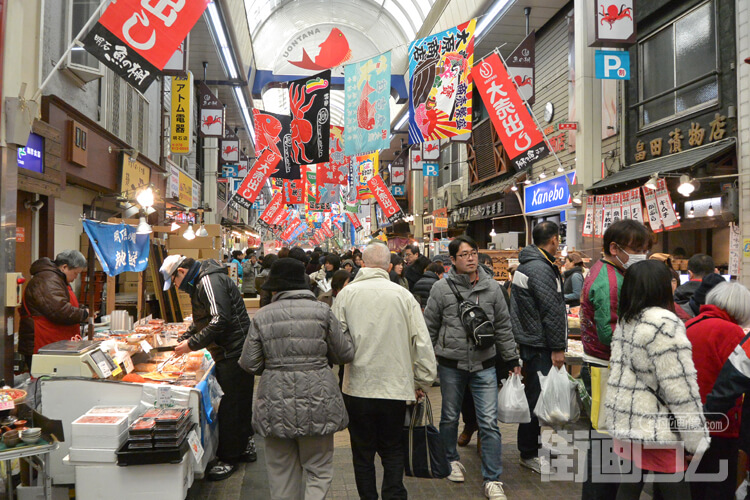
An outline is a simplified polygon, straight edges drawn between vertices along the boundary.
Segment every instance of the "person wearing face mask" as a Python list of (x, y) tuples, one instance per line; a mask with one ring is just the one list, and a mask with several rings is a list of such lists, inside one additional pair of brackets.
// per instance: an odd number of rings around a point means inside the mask
[[(580, 312), (581, 338), (584, 350), (584, 365), (581, 371), (581, 377), (588, 393), (592, 395), (591, 378), (592, 369), (604, 374), (609, 364), (611, 339), (618, 320), (618, 309), (620, 292), (626, 270), (637, 262), (645, 261), (652, 243), (649, 230), (644, 224), (631, 220), (621, 220), (614, 223), (603, 233), (603, 257), (593, 265), (583, 283)], [(586, 459), (587, 469), (586, 480), (582, 487), (582, 499), (599, 498), (616, 498), (618, 486), (616, 482), (605, 482), (600, 479), (594, 481), (593, 476), (602, 473), (591, 474), (601, 468), (602, 463), (594, 463), (592, 456), (592, 446), (589, 446)], [(592, 428), (597, 428), (603, 418), (599, 417), (598, 422), (592, 422)]]

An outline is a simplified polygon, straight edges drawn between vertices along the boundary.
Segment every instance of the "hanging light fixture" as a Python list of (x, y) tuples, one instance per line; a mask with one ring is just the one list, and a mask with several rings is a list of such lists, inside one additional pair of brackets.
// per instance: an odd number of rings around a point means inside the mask
[(191, 223), (188, 228), (183, 234), (183, 238), (189, 241), (195, 239), (196, 235), (194, 231), (193, 226)]
[(562, 165), (560, 165), (559, 167), (558, 165), (557, 172), (559, 173), (563, 173), (564, 171), (564, 169)]
[(561, 252), (561, 256), (563, 257), (567, 257), (568, 255), (568, 248), (566, 244)]
[(572, 202), (575, 204), (581, 204), (582, 202), (582, 193), (581, 191), (577, 191), (572, 194)]
[(145, 216), (141, 216), (139, 219), (139, 223), (136, 230), (136, 234), (149, 234), (153, 232), (152, 227), (147, 223), (146, 218)]
[(545, 172), (541, 172), (539, 175), (540, 180), (541, 179), (545, 179), (546, 177), (546, 176)]
[(204, 224), (202, 223), (199, 229), (195, 234), (198, 237), (208, 237), (209, 235), (208, 231), (206, 229)]
[(178, 221), (173, 221), (172, 225), (171, 223), (170, 231), (176, 231), (180, 229), (180, 225), (176, 222)]
[(495, 237), (497, 233), (495, 232), (494, 227), (495, 226), (493, 226), (489, 234), (490, 237)]
[(518, 191), (518, 188), (516, 184), (513, 184), (511, 188), (511, 191), (515, 191), (514, 192)]
[(695, 217), (695, 213), (693, 204), (691, 202), (691, 206), (687, 216), (689, 218), (693, 218)]
[(679, 178), (680, 183), (677, 191), (684, 196), (689, 197), (699, 186), (699, 182), (695, 180), (690, 178), (690, 176), (683, 174)]
[(527, 177), (524, 182), (525, 185), (531, 185), (531, 180)]
[(648, 181), (644, 184), (644, 187), (651, 190), (657, 190), (658, 173), (653, 173), (650, 177)]
[(144, 189), (137, 195), (136, 200), (140, 206), (146, 209), (152, 207), (154, 203), (154, 196), (153, 189), (149, 186)]
[(706, 214), (709, 217), (713, 217), (715, 214), (714, 210), (712, 206), (712, 204), (710, 201), (709, 207)]

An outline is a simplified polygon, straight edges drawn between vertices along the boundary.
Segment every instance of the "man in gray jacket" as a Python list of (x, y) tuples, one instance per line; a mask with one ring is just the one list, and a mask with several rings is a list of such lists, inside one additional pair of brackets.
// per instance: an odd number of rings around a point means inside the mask
[(525, 390), (531, 413), (531, 422), (519, 425), (517, 443), (520, 454), (520, 464), (538, 473), (549, 470), (546, 458), (538, 456), (540, 429), (539, 421), (533, 412), (541, 391), (538, 373), (548, 374), (552, 365), (560, 367), (564, 366), (567, 343), (567, 315), (561, 274), (555, 262), (555, 254), (559, 245), (559, 227), (555, 222), (545, 221), (534, 226), (532, 234), (534, 244), (526, 247), (519, 254), (519, 265), (513, 277), (511, 293), (511, 313), (513, 332), (518, 343), (525, 371)]
[[(453, 266), (432, 288), (424, 314), (438, 363), (438, 371), (441, 383), (442, 403), (440, 432), (451, 466), (451, 473), (448, 479), (455, 482), (464, 482), (464, 470), (457, 449), (458, 421), (464, 393), (467, 387), (471, 389), (474, 399), (482, 448), (482, 473), (484, 480), (484, 495), (491, 500), (506, 500), (500, 480), (502, 444), (497, 419), (497, 381), (495, 363), (496, 352), (500, 352), (505, 362), (514, 367), (514, 372), (519, 373), (518, 356), (512, 332), (507, 306), (499, 285), (488, 273), (478, 266), (478, 247), (475, 241), (467, 236), (463, 235), (454, 239), (449, 246), (449, 253)], [(452, 280), (463, 299), (478, 304), (493, 324), (495, 332), (495, 345), (481, 350), (470, 341), (460, 318), (458, 302), (447, 281)]]

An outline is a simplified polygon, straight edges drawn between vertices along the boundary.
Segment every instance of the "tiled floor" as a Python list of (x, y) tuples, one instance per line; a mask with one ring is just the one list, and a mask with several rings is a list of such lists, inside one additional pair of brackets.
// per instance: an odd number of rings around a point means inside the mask
[[(536, 500), (548, 498), (561, 499), (581, 499), (581, 485), (572, 481), (543, 481), (541, 476), (519, 465), (519, 455), (516, 446), (516, 425), (501, 425), (503, 444), (503, 463), (504, 471), (502, 477), (506, 493), (511, 500)], [(231, 477), (224, 481), (213, 483), (202, 480), (196, 481), (191, 490), (188, 498), (192, 500), (237, 499), (269, 499), (270, 495), (264, 461), (264, 448), (262, 438), (256, 437), (259, 457), (257, 463), (245, 464)], [(476, 434), (467, 448), (459, 448), (462, 463), (467, 468), (466, 481), (462, 484), (453, 483), (445, 479), (420, 479), (405, 477), (405, 484), (411, 500), (434, 500), (441, 497), (452, 500), (483, 499), (481, 461), (476, 451)], [(356, 489), (348, 432), (343, 430), (335, 436), (334, 479), (327, 499), (359, 499)], [(440, 391), (437, 386), (429, 391), (437, 426), (440, 412)], [(382, 470), (377, 459), (378, 481), (382, 478)]]

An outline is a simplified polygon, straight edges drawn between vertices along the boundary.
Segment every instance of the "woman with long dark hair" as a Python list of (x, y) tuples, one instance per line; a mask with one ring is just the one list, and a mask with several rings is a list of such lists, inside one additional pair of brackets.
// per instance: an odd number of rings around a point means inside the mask
[(389, 274), (391, 281), (404, 287), (408, 290), (409, 288), (408, 282), (405, 276), (404, 267), (405, 269), (403, 258), (396, 254), (391, 254), (391, 270)]
[(564, 284), (564, 297), (566, 305), (573, 307), (580, 306), (580, 300), (584, 279), (584, 265), (581, 255), (576, 252), (571, 252), (565, 257), (563, 274)]
[(659, 491), (663, 499), (690, 499), (690, 488), (683, 478), (677, 481), (672, 477), (666, 481), (658, 475), (684, 473), (692, 456), (707, 451), (709, 442), (691, 347), (683, 322), (675, 315), (670, 272), (663, 263), (651, 260), (639, 262), (631, 266), (625, 276), (620, 294), (619, 319), (611, 344), (610, 370), (605, 401), (605, 426), (614, 438), (614, 450), (625, 462), (622, 470), (639, 475), (639, 482), (623, 481), (619, 486), (617, 500), (639, 499), (645, 481), (653, 481), (655, 493)]

